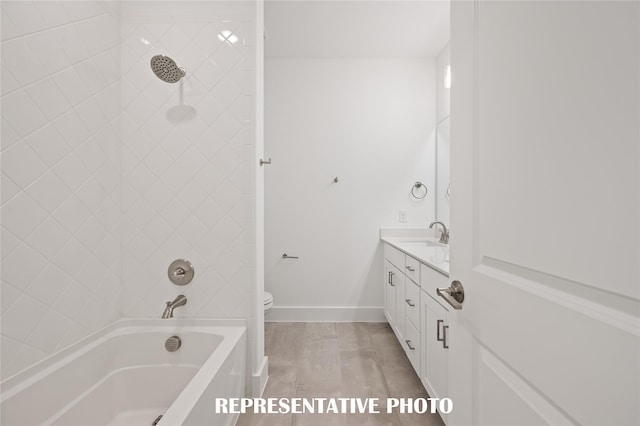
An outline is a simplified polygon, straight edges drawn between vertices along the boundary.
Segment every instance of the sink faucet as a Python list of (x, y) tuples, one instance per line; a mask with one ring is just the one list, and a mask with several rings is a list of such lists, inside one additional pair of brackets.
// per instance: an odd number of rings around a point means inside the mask
[(434, 221), (429, 225), (429, 229), (431, 229), (436, 225), (441, 225), (443, 229), (441, 231), (441, 236), (439, 242), (441, 243), (448, 244), (449, 240), (449, 231), (444, 223), (440, 221)]
[(178, 295), (172, 302), (167, 300), (165, 309), (162, 315), (162, 319), (174, 318), (173, 317), (173, 309), (177, 307), (185, 305), (187, 302), (187, 298), (183, 295)]

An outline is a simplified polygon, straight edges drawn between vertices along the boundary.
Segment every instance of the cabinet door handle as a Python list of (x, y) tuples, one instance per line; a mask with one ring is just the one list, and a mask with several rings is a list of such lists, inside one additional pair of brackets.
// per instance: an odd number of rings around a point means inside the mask
[(405, 340), (406, 343), (410, 350), (415, 350), (415, 346), (414, 348), (411, 344), (411, 341), (409, 340)]
[(406, 303), (411, 307), (413, 307), (416, 305), (412, 303), (411, 304), (411, 299), (405, 299)]
[(441, 320), (437, 320), (437, 341), (443, 341), (443, 338), (440, 336), (441, 324), (445, 321)]
[(443, 348), (449, 348), (447, 341), (447, 331), (449, 327), (448, 325), (445, 325), (442, 327), (443, 331)]
[(389, 277), (388, 282), (391, 286), (395, 286), (395, 284), (393, 284), (393, 278), (394, 274), (391, 270), (389, 273)]
[(406, 266), (405, 268), (411, 272), (414, 272), (415, 270), (416, 269), (410, 266)]

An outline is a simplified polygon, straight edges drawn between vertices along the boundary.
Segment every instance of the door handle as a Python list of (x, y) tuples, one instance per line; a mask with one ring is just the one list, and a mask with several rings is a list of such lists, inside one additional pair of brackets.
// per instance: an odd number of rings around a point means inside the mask
[(464, 290), (462, 284), (457, 280), (452, 282), (451, 286), (447, 288), (437, 288), (437, 294), (441, 297), (445, 299), (454, 309), (458, 310), (462, 310), (462, 304), (464, 300)]
[(391, 270), (389, 273), (388, 283), (392, 286), (395, 286), (395, 284), (393, 284), (393, 278), (394, 274)]
[(405, 302), (411, 307), (415, 307), (415, 304), (411, 302), (411, 299), (405, 299)]
[(411, 345), (411, 340), (405, 340), (406, 343), (409, 349), (413, 351), (414, 349), (415, 351), (415, 347)]

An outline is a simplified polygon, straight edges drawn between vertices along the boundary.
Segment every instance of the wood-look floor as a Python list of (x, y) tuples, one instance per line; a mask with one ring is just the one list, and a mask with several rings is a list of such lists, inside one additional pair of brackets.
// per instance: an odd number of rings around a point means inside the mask
[[(265, 323), (266, 354), (269, 358), (269, 378), (263, 397), (267, 398), (296, 397), (353, 397), (358, 398), (377, 397), (382, 405), (389, 398), (428, 398), (426, 393), (398, 341), (387, 323)], [(238, 426), (338, 426), (347, 425), (429, 426), (444, 425), (438, 414), (400, 414), (396, 412), (387, 414), (385, 409), (385, 414), (242, 414), (237, 422)]]

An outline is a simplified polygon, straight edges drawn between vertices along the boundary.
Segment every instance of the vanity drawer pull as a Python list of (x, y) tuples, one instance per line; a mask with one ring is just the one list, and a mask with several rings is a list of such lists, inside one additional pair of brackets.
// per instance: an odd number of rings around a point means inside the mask
[(415, 272), (415, 268), (414, 268), (410, 266), (406, 266), (405, 268), (411, 272)]
[(411, 341), (409, 340), (405, 340), (406, 343), (410, 350), (415, 350), (415, 346), (414, 348), (411, 344)]
[(443, 341), (443, 339), (440, 335), (441, 325), (444, 321), (445, 320), (437, 320), (437, 341)]
[(441, 328), (443, 328), (443, 348), (449, 348), (447, 341), (447, 331), (449, 327), (448, 325), (445, 325)]
[(405, 299), (406, 303), (411, 307), (415, 307), (415, 304), (411, 302), (411, 299)]
[(393, 278), (394, 274), (391, 270), (388, 274), (388, 282), (391, 286), (395, 286), (395, 284), (393, 282)]

